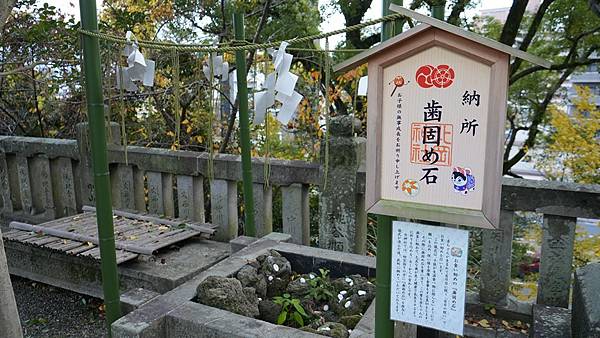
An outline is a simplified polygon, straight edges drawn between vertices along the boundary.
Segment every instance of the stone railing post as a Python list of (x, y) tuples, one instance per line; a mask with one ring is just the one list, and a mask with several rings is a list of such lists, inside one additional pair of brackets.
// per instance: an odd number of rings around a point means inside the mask
[(283, 232), (291, 235), (291, 243), (306, 245), (310, 245), (309, 195), (308, 186), (296, 183), (289, 186), (282, 186), (282, 208)]
[(9, 214), (13, 212), (13, 206), (11, 198), (11, 194), (9, 172), (7, 161), (4, 153), (0, 153), (0, 208), (0, 217), (5, 214)]
[(500, 223), (500, 229), (497, 230), (487, 229), (482, 230), (481, 284), (479, 294), (480, 302), (488, 304), (506, 305), (509, 289), (511, 277), (511, 260), (512, 252), (513, 220), (514, 212), (511, 211), (501, 210)]
[[(349, 252), (354, 252), (356, 247), (361, 248), (365, 245), (356, 243), (357, 221), (361, 216), (357, 214), (356, 205), (356, 175), (360, 162), (358, 155), (359, 142), (352, 135), (352, 123), (356, 123), (353, 117), (344, 115), (331, 118), (329, 126), (330, 130), (329, 149), (328, 157), (321, 156), (327, 163), (327, 173), (323, 172), (324, 177), (320, 200), (319, 246), (328, 249)], [(325, 163), (321, 162), (321, 169), (325, 170)], [(326, 147), (322, 146), (322, 155)], [(365, 238), (359, 230), (360, 237)]]
[(569, 297), (570, 291), (573, 254), (575, 235), (576, 218), (544, 214), (543, 230), (540, 265), (540, 274), (538, 285), (537, 303), (544, 305), (567, 308), (569, 304)]
[(237, 198), (237, 182), (233, 181), (217, 179), (213, 179), (210, 184), (211, 208), (211, 222), (214, 224), (219, 226), (215, 235), (215, 240), (226, 242), (236, 237), (238, 233), (238, 221)]
[(254, 209), (254, 217), (257, 237), (262, 237), (272, 232), (272, 185), (267, 186), (260, 183), (253, 183)]
[[(95, 205), (94, 181), (91, 155), (88, 128), (88, 122), (80, 123), (76, 126), (77, 132), (77, 141), (80, 160), (78, 164), (78, 172), (80, 176), (81, 199), (82, 204), (87, 205)], [(112, 136), (111, 143), (116, 144), (120, 144), (120, 129), (118, 124), (114, 122), (110, 122), (110, 133), (106, 134)]]

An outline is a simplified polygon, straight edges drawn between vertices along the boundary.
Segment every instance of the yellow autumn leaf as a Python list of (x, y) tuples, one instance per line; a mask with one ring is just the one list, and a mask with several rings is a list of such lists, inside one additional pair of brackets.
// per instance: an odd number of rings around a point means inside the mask
[(485, 328), (489, 328), (490, 327), (489, 323), (487, 319), (483, 319), (479, 321), (478, 320), (478, 324), (483, 327)]

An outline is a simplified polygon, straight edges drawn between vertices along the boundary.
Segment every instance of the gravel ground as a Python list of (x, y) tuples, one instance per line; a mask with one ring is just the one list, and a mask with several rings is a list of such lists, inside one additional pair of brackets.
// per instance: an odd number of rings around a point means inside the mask
[(35, 282), (22, 278), (11, 276), (12, 283), (25, 337), (50, 337), (54, 338), (71, 337), (101, 337), (105, 336), (104, 314), (102, 310), (102, 300), (86, 296), (66, 290)]

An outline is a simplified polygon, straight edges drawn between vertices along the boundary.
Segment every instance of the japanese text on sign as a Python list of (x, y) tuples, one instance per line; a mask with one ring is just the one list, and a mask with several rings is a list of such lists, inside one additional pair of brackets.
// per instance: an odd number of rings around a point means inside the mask
[(459, 335), (463, 335), (463, 329), (468, 243), (468, 231), (442, 227), (437, 227), (406, 222), (395, 221), (393, 224), (392, 243), (391, 310), (391, 319), (437, 329)]

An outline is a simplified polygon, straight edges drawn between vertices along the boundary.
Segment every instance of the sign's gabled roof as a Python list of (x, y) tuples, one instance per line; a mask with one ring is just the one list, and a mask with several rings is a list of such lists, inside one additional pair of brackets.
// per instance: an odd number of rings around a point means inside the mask
[(390, 10), (403, 14), (413, 19), (423, 23), (400, 34), (341, 63), (333, 67), (334, 72), (344, 71), (355, 67), (365, 62), (367, 58), (380, 52), (386, 49), (387, 47), (429, 28), (433, 27), (461, 37), (499, 51), (522, 59), (548, 69), (552, 65), (549, 61), (523, 51), (484, 37), (437, 19), (427, 16), (397, 5), (391, 3)]

